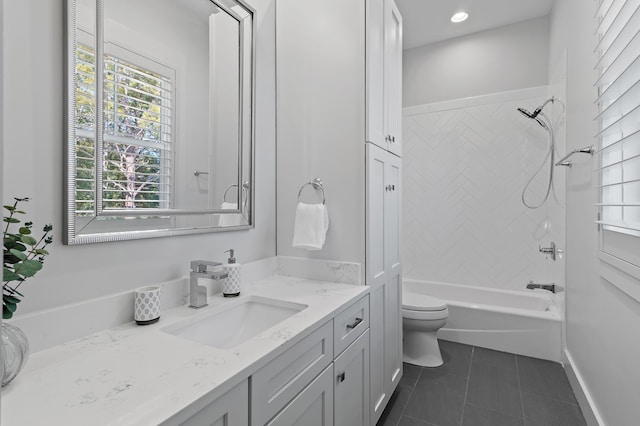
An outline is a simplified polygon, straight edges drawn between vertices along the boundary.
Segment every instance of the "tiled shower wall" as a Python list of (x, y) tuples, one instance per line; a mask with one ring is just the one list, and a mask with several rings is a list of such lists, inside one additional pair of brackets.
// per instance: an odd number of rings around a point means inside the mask
[[(550, 241), (563, 242), (563, 216), (564, 170), (555, 166), (557, 202), (552, 195), (543, 207), (533, 210), (525, 208), (521, 200), (522, 189), (544, 161), (548, 148), (547, 132), (535, 122), (522, 116), (515, 108), (522, 107), (532, 111), (547, 98), (547, 87), (542, 87), (492, 95), (405, 108), (403, 123), (403, 257), (405, 278), (518, 290), (523, 290), (530, 279), (536, 282), (552, 282), (554, 274), (551, 261), (538, 252), (538, 245), (547, 246)], [(549, 160), (526, 193), (529, 203), (539, 203), (545, 195)], [(564, 153), (564, 148), (556, 145), (556, 158)], [(544, 110), (552, 114), (559, 108), (555, 105)], [(564, 126), (560, 120), (555, 120), (557, 126)]]

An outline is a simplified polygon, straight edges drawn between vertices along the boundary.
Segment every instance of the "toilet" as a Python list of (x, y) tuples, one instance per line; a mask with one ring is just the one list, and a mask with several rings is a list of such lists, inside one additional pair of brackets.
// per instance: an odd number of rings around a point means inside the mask
[(403, 326), (403, 360), (408, 363), (428, 367), (440, 367), (443, 363), (437, 338), (437, 331), (446, 324), (448, 316), (448, 310), (447, 305), (444, 301), (427, 295), (411, 292), (403, 288), (403, 304), (402, 308)]

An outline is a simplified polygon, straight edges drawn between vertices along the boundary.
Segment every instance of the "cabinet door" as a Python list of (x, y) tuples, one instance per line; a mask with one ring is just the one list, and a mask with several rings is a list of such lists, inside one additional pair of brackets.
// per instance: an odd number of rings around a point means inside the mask
[(387, 190), (385, 185), (387, 168), (386, 164), (389, 153), (375, 145), (367, 143), (366, 152), (367, 159), (366, 180), (367, 193), (366, 204), (366, 284), (372, 286), (380, 286), (386, 282), (385, 269), (386, 264), (385, 253), (385, 198)]
[(335, 377), (334, 402), (335, 424), (342, 426), (370, 426), (369, 369), (369, 331), (367, 330), (334, 361), (334, 373)]
[(399, 156), (401, 155), (402, 149), (402, 137), (401, 133), (402, 123), (402, 18), (398, 9), (393, 0), (384, 0), (384, 68), (385, 72), (384, 85), (385, 129), (388, 140), (388, 150)]
[(387, 150), (387, 135), (385, 127), (385, 116), (384, 81), (385, 76), (384, 63), (384, 48), (385, 44), (384, 27), (384, 0), (366, 0), (366, 126), (366, 140)]
[(331, 426), (334, 424), (333, 419), (334, 398), (333, 391), (333, 363), (328, 367), (271, 420), (266, 424), (270, 426)]
[(163, 425), (202, 426), (249, 426), (249, 405), (248, 400), (249, 396), (248, 385), (248, 379), (244, 381), (212, 403), (199, 410), (196, 414), (184, 419), (185, 411), (163, 423)]
[(371, 144), (367, 144), (367, 265), (367, 284), (371, 286), (370, 299), (370, 386), (371, 418), (373, 425), (378, 420), (397, 385), (402, 374), (401, 269), (401, 228), (400, 224), (401, 210), (401, 159), (391, 153)]

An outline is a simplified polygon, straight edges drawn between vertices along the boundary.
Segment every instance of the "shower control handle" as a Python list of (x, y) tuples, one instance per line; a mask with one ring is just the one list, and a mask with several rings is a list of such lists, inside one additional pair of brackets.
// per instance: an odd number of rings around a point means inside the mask
[(549, 247), (541, 247), (539, 244), (539, 252), (544, 254), (547, 260), (550, 256), (553, 261), (556, 261), (558, 256), (562, 254), (562, 250), (558, 249), (557, 249), (556, 245), (552, 240)]

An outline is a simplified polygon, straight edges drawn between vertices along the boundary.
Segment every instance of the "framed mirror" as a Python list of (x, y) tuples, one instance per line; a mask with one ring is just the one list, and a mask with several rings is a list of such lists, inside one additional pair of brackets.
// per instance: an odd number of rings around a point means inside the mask
[(80, 244), (252, 228), (254, 221), (254, 158), (255, 30), (254, 10), (241, 0), (67, 0), (66, 85), (66, 227), (65, 244)]

